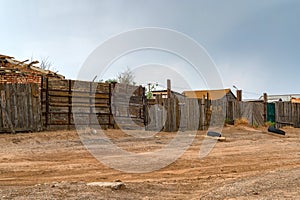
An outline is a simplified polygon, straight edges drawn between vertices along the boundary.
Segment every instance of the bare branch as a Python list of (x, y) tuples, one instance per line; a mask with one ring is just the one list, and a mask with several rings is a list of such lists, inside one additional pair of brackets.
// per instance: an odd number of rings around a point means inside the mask
[(134, 73), (128, 68), (123, 72), (118, 74), (117, 79), (119, 83), (126, 84), (130, 84), (135, 85), (136, 83), (134, 81)]

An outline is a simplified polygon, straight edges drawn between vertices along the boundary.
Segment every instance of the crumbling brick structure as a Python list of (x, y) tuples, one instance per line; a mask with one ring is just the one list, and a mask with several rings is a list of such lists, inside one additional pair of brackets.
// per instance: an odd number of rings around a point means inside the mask
[(40, 84), (41, 82), (42, 77), (57, 79), (64, 79), (65, 77), (49, 70), (45, 70), (33, 65), (38, 63), (38, 61), (35, 61), (28, 63), (29, 60), (22, 61), (18, 61), (13, 58), (13, 57), (2, 55), (0, 53), (0, 83), (18, 83), (22, 84), (31, 83), (36, 83)]

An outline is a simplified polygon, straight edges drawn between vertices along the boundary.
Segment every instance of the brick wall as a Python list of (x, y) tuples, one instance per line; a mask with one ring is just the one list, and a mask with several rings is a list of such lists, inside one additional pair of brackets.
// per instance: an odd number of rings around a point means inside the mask
[(40, 84), (41, 82), (41, 77), (40, 75), (28, 74), (24, 74), (10, 73), (0, 74), (0, 83), (17, 83), (21, 84), (30, 83), (36, 83)]

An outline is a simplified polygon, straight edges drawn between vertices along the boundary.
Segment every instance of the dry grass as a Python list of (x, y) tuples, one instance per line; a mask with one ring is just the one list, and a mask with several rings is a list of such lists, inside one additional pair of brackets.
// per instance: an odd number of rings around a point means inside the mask
[(286, 125), (286, 126), (281, 127), (281, 129), (296, 129), (294, 127), (290, 125)]
[(241, 125), (246, 126), (250, 125), (249, 124), (248, 120), (244, 118), (239, 118), (241, 119), (237, 119), (234, 121), (234, 125), (237, 126)]

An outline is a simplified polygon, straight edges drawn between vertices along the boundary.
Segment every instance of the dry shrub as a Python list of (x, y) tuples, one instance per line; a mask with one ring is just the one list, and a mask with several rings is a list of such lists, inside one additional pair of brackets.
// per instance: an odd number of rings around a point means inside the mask
[(234, 121), (234, 125), (236, 126), (241, 125), (248, 126), (249, 124), (248, 120), (244, 118), (239, 118), (241, 119), (237, 119)]
[(295, 128), (291, 125), (287, 125), (280, 128), (284, 129), (293, 129)]

